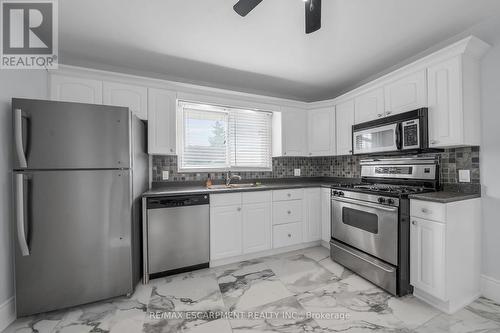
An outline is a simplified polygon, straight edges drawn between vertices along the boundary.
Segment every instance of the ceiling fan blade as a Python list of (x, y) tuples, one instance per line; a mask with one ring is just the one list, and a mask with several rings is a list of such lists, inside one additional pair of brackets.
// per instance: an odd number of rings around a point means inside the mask
[(321, 0), (307, 0), (305, 3), (305, 16), (306, 34), (314, 32), (321, 28)]
[(258, 5), (263, 0), (239, 0), (233, 7), (233, 8), (237, 14), (238, 13), (240, 16), (244, 17)]

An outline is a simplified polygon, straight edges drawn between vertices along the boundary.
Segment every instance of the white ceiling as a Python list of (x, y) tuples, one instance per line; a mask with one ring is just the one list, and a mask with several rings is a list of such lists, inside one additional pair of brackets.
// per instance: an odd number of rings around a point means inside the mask
[(309, 35), (304, 34), (304, 3), (300, 0), (265, 0), (244, 19), (231, 10), (236, 0), (59, 0), (60, 22), (60, 52), (62, 62), (75, 65), (90, 65), (104, 69), (116, 69), (131, 73), (144, 74), (176, 80), (274, 96), (310, 101), (334, 97), (363, 80), (380, 72), (494, 15), (500, 15), (500, 0), (323, 0), (322, 30)]

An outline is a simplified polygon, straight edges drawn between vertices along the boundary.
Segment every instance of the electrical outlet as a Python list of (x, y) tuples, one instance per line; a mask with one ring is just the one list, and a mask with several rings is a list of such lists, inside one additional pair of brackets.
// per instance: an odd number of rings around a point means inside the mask
[(470, 170), (459, 170), (459, 182), (465, 182), (469, 183), (470, 181)]
[(298, 176), (297, 177), (301, 175), (301, 169), (294, 169), (294, 176)]
[(168, 180), (169, 178), (169, 172), (168, 170), (166, 171), (162, 171), (162, 180)]

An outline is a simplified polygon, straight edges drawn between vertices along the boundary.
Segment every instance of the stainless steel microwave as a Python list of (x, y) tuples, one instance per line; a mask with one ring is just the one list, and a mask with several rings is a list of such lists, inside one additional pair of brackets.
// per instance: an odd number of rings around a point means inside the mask
[(366, 154), (388, 152), (416, 151), (428, 148), (428, 108), (422, 108), (415, 110), (402, 113), (380, 119), (354, 125), (352, 128), (352, 136), (353, 154)]

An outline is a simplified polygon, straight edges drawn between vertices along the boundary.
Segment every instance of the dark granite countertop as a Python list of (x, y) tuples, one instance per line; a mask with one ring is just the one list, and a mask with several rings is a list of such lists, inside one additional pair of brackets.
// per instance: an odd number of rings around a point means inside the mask
[(447, 203), (465, 200), (478, 198), (482, 196), (478, 193), (463, 193), (459, 192), (441, 191), (437, 191), (439, 192), (434, 192), (417, 194), (413, 194), (408, 197), (411, 199), (415, 199), (434, 202), (443, 203)]
[(299, 178), (269, 179), (255, 180), (243, 180), (238, 183), (247, 183), (259, 181), (262, 185), (244, 188), (235, 188), (209, 189), (197, 182), (191, 182), (179, 183), (163, 186), (156, 186), (144, 193), (142, 197), (172, 196), (177, 195), (202, 194), (231, 193), (255, 191), (274, 190), (283, 189), (317, 187), (330, 187), (334, 184), (343, 183), (349, 183), (358, 182), (359, 180), (355, 178), (305, 177), (301, 177)]

